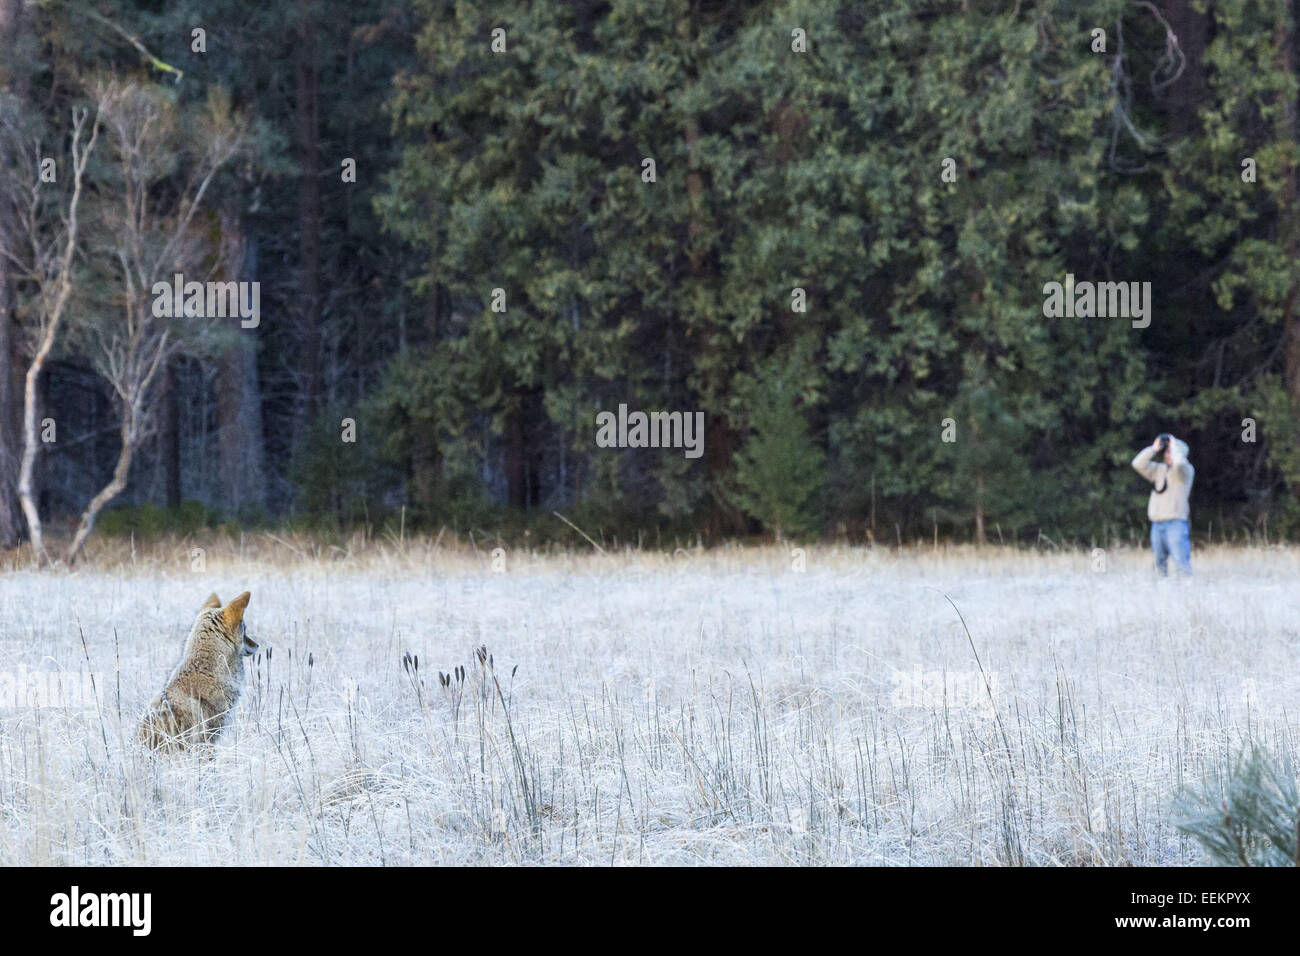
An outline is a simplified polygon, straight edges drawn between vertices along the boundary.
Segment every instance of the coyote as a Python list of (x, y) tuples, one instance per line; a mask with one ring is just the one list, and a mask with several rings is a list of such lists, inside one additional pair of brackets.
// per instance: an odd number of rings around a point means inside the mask
[(220, 733), (234, 709), (244, 675), (244, 658), (257, 650), (258, 644), (248, 637), (243, 615), (250, 598), (246, 591), (223, 608), (215, 592), (204, 603), (187, 639), (181, 659), (173, 671), (163, 691), (150, 705), (141, 724), (139, 740), (151, 749), (181, 749), (195, 742), (212, 743)]

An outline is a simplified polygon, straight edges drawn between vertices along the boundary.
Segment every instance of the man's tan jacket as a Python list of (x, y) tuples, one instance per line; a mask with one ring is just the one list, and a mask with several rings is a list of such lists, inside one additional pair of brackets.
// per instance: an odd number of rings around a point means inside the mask
[(1155, 450), (1152, 446), (1144, 449), (1132, 460), (1132, 467), (1154, 485), (1148, 503), (1148, 517), (1151, 522), (1170, 520), (1190, 520), (1190, 495), (1194, 479), (1195, 471), (1188, 459), (1189, 446), (1183, 441), (1174, 437), (1171, 443), (1171, 457), (1173, 464), (1169, 465), (1161, 461), (1153, 461)]

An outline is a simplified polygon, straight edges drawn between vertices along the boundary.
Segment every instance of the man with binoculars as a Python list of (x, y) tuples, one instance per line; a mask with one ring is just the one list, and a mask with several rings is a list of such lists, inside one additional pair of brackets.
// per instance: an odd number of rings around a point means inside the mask
[(1189, 533), (1190, 495), (1195, 471), (1188, 459), (1188, 444), (1167, 433), (1161, 433), (1150, 446), (1142, 450), (1132, 461), (1133, 468), (1154, 485), (1148, 503), (1148, 517), (1151, 522), (1151, 543), (1159, 575), (1166, 576), (1168, 558), (1172, 555), (1179, 572), (1190, 575), (1190, 537)]

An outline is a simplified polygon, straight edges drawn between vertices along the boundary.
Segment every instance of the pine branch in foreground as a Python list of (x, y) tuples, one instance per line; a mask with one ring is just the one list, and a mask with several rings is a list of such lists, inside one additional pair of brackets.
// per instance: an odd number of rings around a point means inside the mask
[(1226, 774), (1210, 780), (1201, 789), (1187, 791), (1179, 801), (1176, 812), (1176, 827), (1182, 832), (1192, 836), (1201, 844), (1216, 865), (1247, 866), (1290, 866), (1300, 864), (1300, 804), (1295, 770), (1289, 758), (1272, 756), (1256, 745), (1240, 754)]

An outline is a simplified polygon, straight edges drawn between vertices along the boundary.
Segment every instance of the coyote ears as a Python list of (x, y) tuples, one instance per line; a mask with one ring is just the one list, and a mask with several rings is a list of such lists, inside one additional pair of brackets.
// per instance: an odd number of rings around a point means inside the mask
[(208, 597), (201, 607), (201, 610), (206, 610), (220, 607), (221, 603), (216, 593), (214, 592)]
[(241, 622), (250, 598), (250, 592), (244, 592), (223, 608), (221, 614), (222, 623), (228, 628), (233, 628)]

